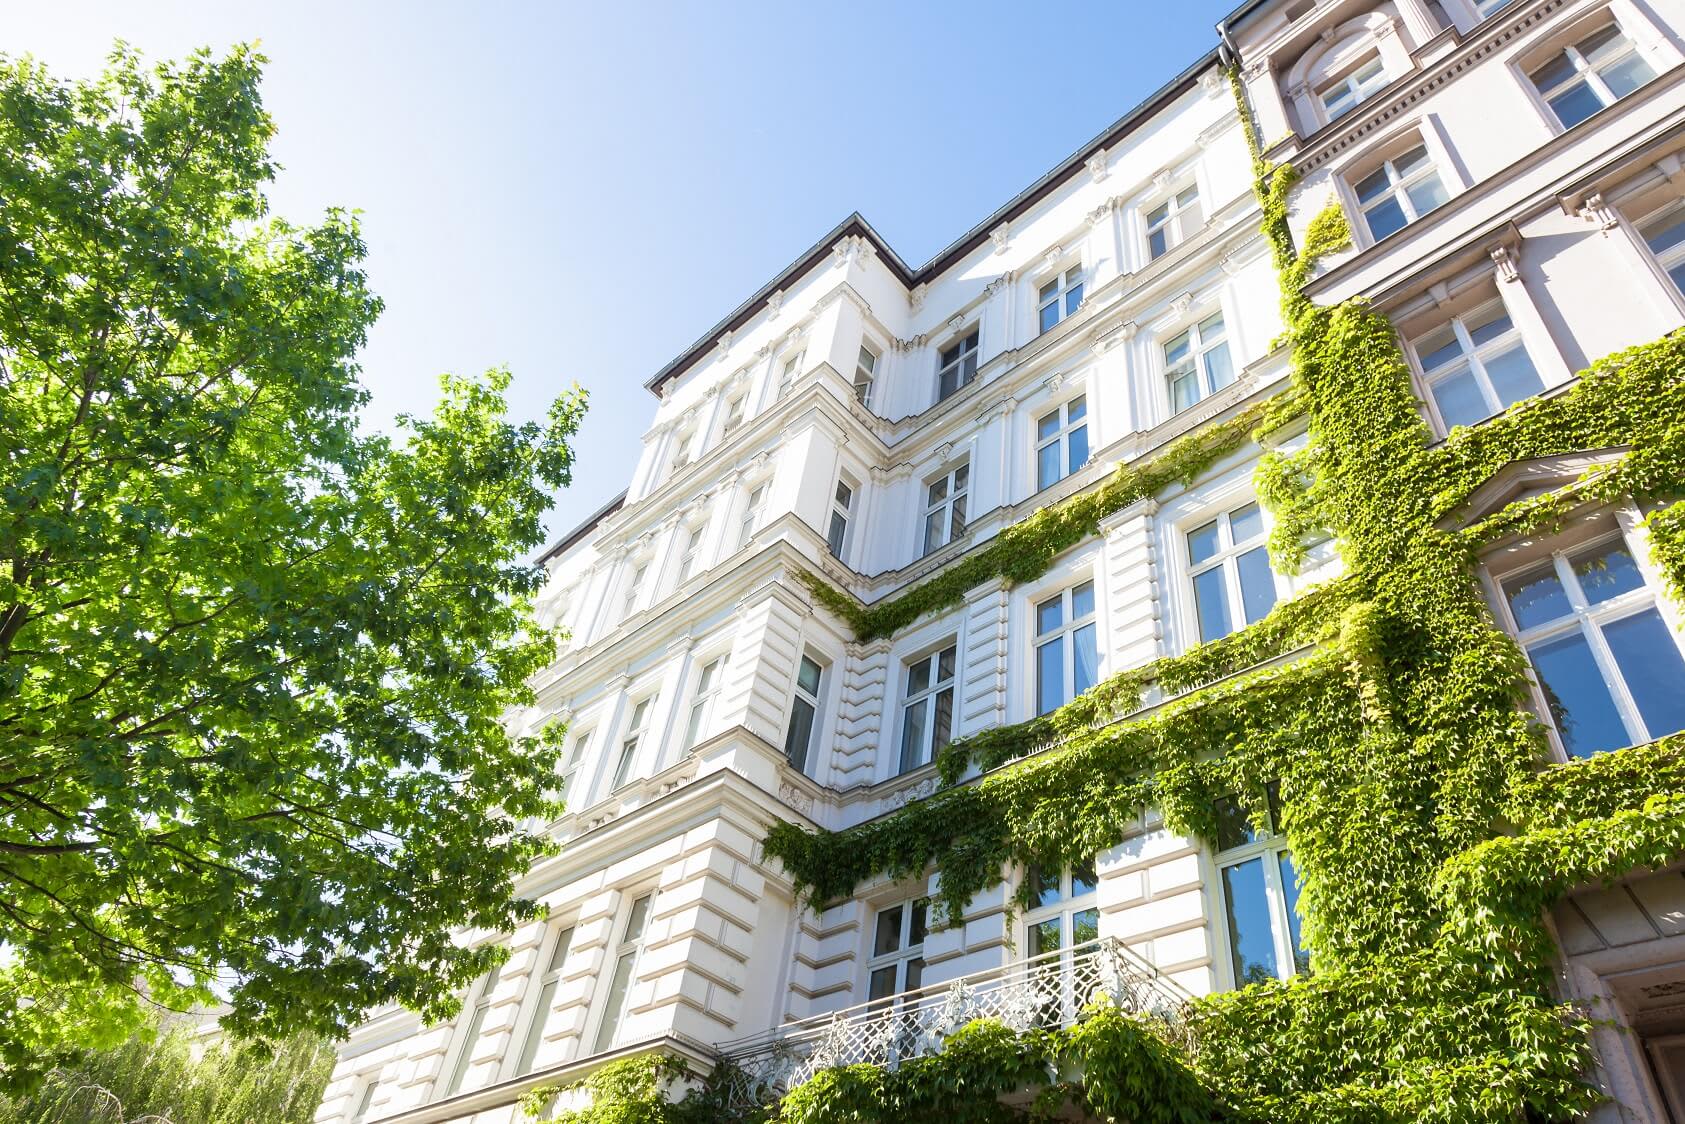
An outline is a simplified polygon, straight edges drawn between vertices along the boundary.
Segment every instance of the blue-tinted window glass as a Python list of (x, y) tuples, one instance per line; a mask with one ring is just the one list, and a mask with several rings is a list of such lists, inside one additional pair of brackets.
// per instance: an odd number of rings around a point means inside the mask
[(1269, 613), (1276, 600), (1276, 590), (1267, 552), (1264, 547), (1258, 547), (1239, 556), (1236, 562), (1241, 588), (1242, 608), (1246, 623), (1256, 622)]
[(1059, 597), (1054, 597), (1038, 604), (1036, 612), (1036, 627), (1037, 635), (1041, 635), (1059, 627), (1063, 621), (1063, 600)]
[(1214, 556), (1220, 548), (1217, 522), (1213, 521), (1188, 533), (1190, 561), (1196, 565)]
[(1237, 798), (1230, 796), (1216, 798), (1213, 805), (1216, 821), (1217, 846), (1219, 850), (1227, 850), (1255, 842), (1264, 836), (1255, 829), (1250, 819), (1250, 814)]
[(1550, 104), (1564, 128), (1570, 128), (1592, 116), (1603, 108), (1601, 100), (1587, 82), (1577, 83), (1550, 99)]
[(1553, 567), (1547, 566), (1504, 582), (1503, 589), (1519, 628), (1526, 630), (1559, 619), (1570, 614), (1572, 610), (1569, 600)]
[(1232, 629), (1223, 572), (1221, 566), (1198, 575), (1193, 579), (1197, 614), (1200, 624), (1200, 633), (1202, 641), (1211, 641), (1227, 635)]
[(1278, 978), (1279, 968), (1266, 890), (1263, 858), (1259, 857), (1223, 869), (1225, 905), (1236, 984), (1260, 982)]
[(1553, 720), (1568, 754), (1583, 757), (1626, 746), (1630, 740), (1612, 697), (1583, 634), (1577, 629), (1567, 636), (1531, 647), (1528, 651), (1547, 699)]
[(1098, 679), (1097, 634), (1095, 624), (1089, 624), (1074, 631), (1072, 635), (1073, 655), (1073, 695), (1082, 693), (1094, 686)]
[(1059, 443), (1055, 441), (1041, 447), (1038, 451), (1038, 490), (1047, 488), (1062, 478)]
[(1085, 582), (1071, 589), (1071, 616), (1073, 620), (1078, 619), (1093, 613), (1095, 608), (1094, 587), (1092, 582)]
[(1402, 207), (1396, 199), (1387, 199), (1367, 211), (1366, 218), (1373, 239), (1378, 241), (1403, 228), (1408, 222)]
[(1685, 664), (1675, 638), (1657, 610), (1652, 608), (1603, 626), (1603, 633), (1651, 740), (1685, 729)]
[(1089, 446), (1086, 426), (1082, 425), (1071, 430), (1068, 435), (1068, 460), (1069, 472), (1075, 472), (1085, 464), (1089, 457)]
[(1518, 346), (1485, 359), (1485, 367), (1494, 391), (1502, 404), (1508, 406), (1539, 393), (1543, 388), (1542, 381), (1525, 349)]
[(1617, 538), (1571, 557), (1570, 563), (1589, 604), (1599, 604), (1623, 593), (1640, 588), (1644, 585), (1644, 580), (1624, 542)]
[(1231, 541), (1237, 546), (1263, 533), (1263, 519), (1260, 507), (1255, 503), (1251, 503), (1230, 512)]
[(1075, 863), (1072, 868), (1071, 874), (1072, 880), (1071, 897), (1079, 897), (1092, 892), (1096, 889), (1098, 880), (1094, 865), (1090, 863)]
[(1297, 909), (1300, 887), (1295, 865), (1290, 852), (1283, 851), (1278, 856), (1281, 879), (1284, 894), (1291, 941), (1294, 951), (1295, 971), (1302, 974), (1309, 972), (1309, 953), (1305, 948), (1301, 933), (1301, 922)]
[(1488, 416), (1489, 410), (1472, 371), (1466, 365), (1455, 373), (1435, 381), (1430, 388), (1442, 419), (1447, 429), (1462, 425), (1469, 425)]
[(1041, 644), (1036, 650), (1037, 696), (1038, 714), (1046, 714), (1062, 705), (1068, 700), (1064, 682), (1063, 637)]

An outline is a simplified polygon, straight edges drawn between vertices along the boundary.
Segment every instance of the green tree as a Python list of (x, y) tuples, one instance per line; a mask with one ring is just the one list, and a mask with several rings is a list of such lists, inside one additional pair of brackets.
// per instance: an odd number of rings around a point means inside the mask
[(30, 1081), (76, 1046), (113, 1046), (146, 1021), (148, 1009), (225, 998), (232, 1033), (277, 1039), (299, 1030), (334, 1037), (373, 1005), (399, 1001), (433, 1018), (453, 1012), (453, 990), (488, 968), (497, 953), (456, 948), (454, 926), (505, 929), (539, 912), (511, 895), (511, 881), (546, 845), (512, 825), (550, 811), (558, 731), (512, 738), (503, 720), (532, 700), (525, 681), (554, 657), (555, 637), (531, 620), (541, 571), (529, 564), (553, 490), (568, 483), (583, 392), (565, 393), (538, 424), (505, 421), (506, 372), (446, 379), (434, 417), (400, 419), (397, 439), (360, 432), (357, 351), (381, 307), (362, 273), (363, 246), (354, 217), (334, 211), (317, 226), (294, 226), (266, 212), (271, 124), (259, 97), (262, 58), (248, 49), (149, 68), (120, 46), (103, 78), (76, 85), (55, 80), (33, 61), (0, 58), (0, 1084)]

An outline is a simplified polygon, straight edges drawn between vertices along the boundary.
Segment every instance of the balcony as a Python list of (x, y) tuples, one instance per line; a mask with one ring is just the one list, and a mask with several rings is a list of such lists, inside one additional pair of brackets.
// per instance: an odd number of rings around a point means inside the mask
[(1016, 1031), (1065, 1028), (1080, 1020), (1091, 1003), (1108, 1001), (1126, 1012), (1158, 1021), (1174, 1041), (1184, 1040), (1182, 1010), (1192, 995), (1114, 937), (1102, 938), (828, 1014), (786, 1024), (765, 1033), (718, 1045), (723, 1059), (737, 1067), (731, 1099), (739, 1109), (769, 1102), (826, 1068), (867, 1062), (893, 1069), (906, 1060), (939, 1052), (946, 1038), (974, 1019), (993, 1018)]

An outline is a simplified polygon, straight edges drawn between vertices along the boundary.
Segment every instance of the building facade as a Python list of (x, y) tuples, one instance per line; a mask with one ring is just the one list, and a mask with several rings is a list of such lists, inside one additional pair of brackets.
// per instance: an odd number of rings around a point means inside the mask
[[(571, 634), (522, 728), (566, 717), (565, 817), (543, 827), (564, 844), (518, 886), (550, 914), (516, 933), (463, 933), (462, 940), (508, 944), (509, 961), (467, 990), (459, 1018), (430, 1028), (399, 1008), (376, 1013), (346, 1042), (317, 1120), (507, 1123), (528, 1088), (574, 1082), (612, 1060), (656, 1050), (710, 1060), (852, 1018), (1026, 961), (1067, 979), (1080, 967), (1070, 950), (1101, 944), (1166, 1004), (1304, 970), (1295, 861), (1286, 840), (1236, 813), (1212, 841), (1173, 831), (1149, 808), (1114, 846), (1062, 871), (1016, 870), (943, 927), (930, 914), (941, 877), (877, 880), (814, 912), (761, 842), (776, 820), (834, 832), (881, 819), (938, 791), (936, 753), (951, 740), (1051, 713), (1106, 679), (1243, 630), (1344, 568), (1335, 541), (1312, 542), (1289, 573), (1270, 561), (1271, 512), (1254, 481), (1261, 457), (1302, 447), (1303, 427), (1266, 449), (1246, 440), (1115, 512), (1030, 581), (992, 576), (885, 636), (862, 641), (804, 574), (872, 607), (972, 563), (1001, 533), (1287, 394), (1291, 353), (1248, 140), (1248, 114), (1267, 160), (1297, 168), (1286, 217), (1300, 243), (1331, 202), (1346, 216), (1351, 244), (1324, 257), (1303, 290), (1318, 305), (1362, 298), (1397, 328), (1425, 424), (1438, 436), (1569, 386), (1590, 362), (1685, 324), (1685, 11), (1676, 0), (1273, 0), (1245, 5), (1221, 25), (1216, 49), (926, 265), (911, 268), (857, 215), (842, 223), (651, 380), (654, 415), (626, 493), (549, 551), (541, 617)], [(1532, 661), (1535, 709), (1559, 760), (1653, 741), (1685, 727), (1681, 615), (1646, 544), (1641, 503), (1609, 503), (1557, 538), (1502, 546), (1481, 568), (1495, 617)], [(1685, 1063), (1685, 881), (1650, 869), (1616, 887), (1580, 890), (1555, 907), (1565, 993), (1629, 1028), (1597, 1032), (1606, 1119), (1685, 1119)], [(1580, 479), (1609, 449), (1506, 468), (1469, 501), (1482, 511)]]

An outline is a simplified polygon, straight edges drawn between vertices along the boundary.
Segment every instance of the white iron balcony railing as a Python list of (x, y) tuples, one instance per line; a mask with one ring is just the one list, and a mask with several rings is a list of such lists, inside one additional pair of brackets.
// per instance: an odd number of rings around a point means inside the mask
[(869, 1062), (894, 1068), (907, 1059), (938, 1052), (946, 1038), (974, 1019), (992, 1018), (1017, 1031), (1069, 1027), (1095, 1002), (1107, 1001), (1126, 1012), (1155, 1020), (1175, 1039), (1181, 1040), (1183, 1007), (1193, 996), (1115, 938), (1102, 938), (820, 1016), (786, 1024), (765, 1033), (721, 1044), (717, 1050), (734, 1067), (732, 1097), (738, 1107), (767, 1102), (829, 1067)]

